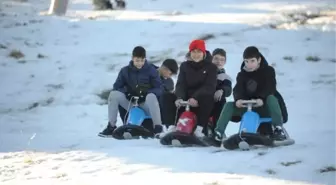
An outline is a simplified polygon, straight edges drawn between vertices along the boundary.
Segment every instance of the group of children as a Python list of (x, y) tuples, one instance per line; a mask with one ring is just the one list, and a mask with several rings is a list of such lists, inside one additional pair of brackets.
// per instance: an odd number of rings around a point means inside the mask
[[(140, 106), (152, 117), (154, 134), (162, 134), (175, 130), (175, 120), (182, 112), (178, 109), (183, 101), (188, 101), (191, 106), (191, 111), (195, 112), (197, 116), (197, 123), (202, 128), (201, 133), (207, 138), (207, 126), (209, 118), (212, 117), (215, 124), (214, 133), (210, 138), (217, 141), (221, 141), (226, 138), (225, 130), (230, 120), (234, 120), (238, 121), (246, 110), (242, 104), (242, 100), (249, 100), (254, 99), (257, 103), (256, 111), (262, 116), (267, 116), (272, 118), (272, 122), (275, 128), (272, 137), (277, 140), (282, 140), (286, 139), (284, 134), (280, 126), (287, 121), (287, 111), (283, 99), (276, 88), (276, 81), (274, 68), (269, 66), (263, 55), (259, 51), (256, 47), (252, 46), (246, 48), (243, 54), (243, 62), (241, 65), (241, 71), (237, 74), (236, 84), (232, 90), (232, 79), (225, 73), (224, 66), (226, 62), (226, 53), (224, 49), (218, 48), (211, 53), (207, 50), (203, 40), (193, 40), (189, 46), (189, 51), (186, 56), (186, 61), (182, 62), (179, 68), (176, 61), (172, 59), (165, 60), (160, 67), (148, 63), (146, 59), (146, 52), (144, 48), (140, 46), (134, 48), (132, 54), (132, 59), (129, 64), (121, 69), (111, 91), (108, 100), (108, 111), (109, 121), (107, 126), (99, 135), (103, 137), (111, 136), (116, 127), (117, 117), (119, 111), (121, 117), (124, 121), (130, 104), (134, 96), (138, 96)], [(178, 78), (174, 89), (174, 83), (171, 76), (178, 73)], [(226, 102), (226, 97), (228, 97), (233, 93), (234, 102)], [(169, 129), (163, 129), (164, 126)]]

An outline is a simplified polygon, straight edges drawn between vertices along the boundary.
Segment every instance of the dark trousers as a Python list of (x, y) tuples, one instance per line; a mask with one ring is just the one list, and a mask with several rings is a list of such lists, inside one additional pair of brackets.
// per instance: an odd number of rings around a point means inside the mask
[(213, 109), (211, 113), (211, 115), (213, 118), (213, 123), (216, 124), (218, 120), (222, 110), (226, 102), (225, 98), (224, 100), (223, 100), (216, 102), (215, 103)]
[[(182, 112), (184, 112), (184, 107), (179, 108), (179, 111), (175, 105), (175, 102), (177, 98), (175, 94), (165, 94), (164, 96), (163, 94), (161, 101), (162, 105), (163, 105), (161, 110), (162, 118), (162, 122), (168, 126), (171, 125), (175, 125), (177, 120)], [(203, 127), (204, 129), (204, 133), (207, 126), (208, 122), (211, 115), (214, 104), (213, 97), (212, 95), (202, 95), (204, 96), (200, 96), (197, 100), (199, 105), (198, 107), (191, 107), (191, 111), (195, 113), (197, 117), (197, 123), (198, 125)]]

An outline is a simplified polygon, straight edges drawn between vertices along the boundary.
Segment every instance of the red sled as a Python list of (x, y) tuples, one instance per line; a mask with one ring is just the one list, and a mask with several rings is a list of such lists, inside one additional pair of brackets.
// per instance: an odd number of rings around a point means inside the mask
[(183, 101), (181, 104), (182, 107), (185, 107), (185, 111), (181, 114), (176, 124), (176, 130), (172, 132), (166, 134), (160, 139), (160, 143), (163, 145), (180, 146), (209, 146), (209, 145), (196, 136), (195, 137), (194, 132), (197, 127), (197, 117), (195, 113), (190, 111), (190, 105), (187, 101)]

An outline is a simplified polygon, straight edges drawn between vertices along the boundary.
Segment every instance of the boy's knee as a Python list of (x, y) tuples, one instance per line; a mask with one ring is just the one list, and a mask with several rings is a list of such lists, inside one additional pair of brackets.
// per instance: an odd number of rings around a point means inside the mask
[(146, 100), (145, 98), (146, 103), (148, 101), (152, 102), (150, 101), (157, 101), (157, 98), (155, 94), (151, 93), (150, 93), (146, 95)]
[(121, 96), (124, 96), (124, 94), (118, 91), (111, 91), (109, 95), (108, 100), (109, 102), (114, 100), (118, 100)]
[(278, 99), (273, 95), (269, 95), (268, 97), (267, 95), (266, 102), (267, 104), (275, 102), (278, 103)]

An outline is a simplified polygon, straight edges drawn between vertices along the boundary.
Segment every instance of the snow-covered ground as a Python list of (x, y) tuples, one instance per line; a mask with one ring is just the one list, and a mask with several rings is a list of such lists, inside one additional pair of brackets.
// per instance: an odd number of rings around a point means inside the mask
[[(0, 181), (0, 185), (25, 184), (55, 184), (88, 185), (100, 183), (122, 184), (222, 184), (335, 184), (335, 29), (335, 6), (334, 1), (293, 0), (288, 2), (280, 0), (258, 0), (228, 1), (214, 0), (207, 2), (200, 0), (128, 0), (128, 10), (111, 12), (107, 11), (93, 12), (89, 0), (72, 0), (67, 15), (63, 17), (45, 16), (50, 1), (40, 0), (0, 0)], [(206, 41), (209, 51), (219, 47), (226, 48), (228, 55), (227, 71), (234, 79), (239, 69), (244, 48), (250, 45), (257, 45), (276, 70), (279, 90), (285, 98), (289, 113), (289, 121), (286, 127), (290, 134), (296, 141), (295, 145), (280, 148), (255, 150), (246, 152), (236, 151), (213, 152), (216, 148), (169, 148), (161, 146), (157, 140), (119, 141), (97, 137), (97, 133), (105, 127), (107, 122), (107, 107), (97, 94), (111, 88), (119, 69), (128, 63), (131, 51), (136, 44), (146, 46), (150, 61), (160, 61), (167, 57), (173, 57), (181, 62), (191, 40), (208, 34), (214, 37)], [(303, 20), (302, 14), (285, 16), (293, 12), (324, 12), (325, 16), (307, 20), (303, 25), (293, 21), (293, 16)], [(17, 59), (7, 55), (14, 50), (20, 50), (25, 56)], [(238, 128), (238, 124), (230, 124), (227, 134), (233, 134)], [(306, 58), (317, 59), (312, 61)]]

